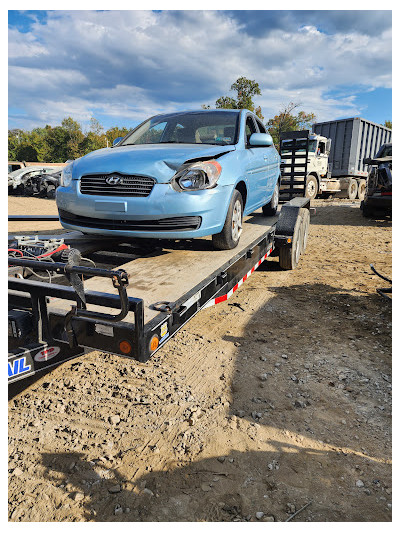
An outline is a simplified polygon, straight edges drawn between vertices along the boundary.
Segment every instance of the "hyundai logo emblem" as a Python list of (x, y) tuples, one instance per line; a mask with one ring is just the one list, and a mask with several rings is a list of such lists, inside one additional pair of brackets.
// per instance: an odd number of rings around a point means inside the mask
[(105, 179), (106, 183), (110, 185), (116, 185), (122, 182), (122, 176), (112, 175)]

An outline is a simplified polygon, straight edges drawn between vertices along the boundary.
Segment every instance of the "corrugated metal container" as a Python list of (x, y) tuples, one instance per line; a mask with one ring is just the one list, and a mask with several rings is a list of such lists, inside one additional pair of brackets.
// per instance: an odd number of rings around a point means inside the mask
[(320, 135), (331, 139), (332, 143), (329, 158), (329, 162), (332, 174), (332, 177), (355, 176), (367, 176), (367, 165), (362, 164), (365, 157), (373, 157), (376, 153), (382, 144), (391, 142), (392, 134), (392, 130), (380, 125), (361, 118), (353, 118), (317, 123), (313, 125), (313, 132)]

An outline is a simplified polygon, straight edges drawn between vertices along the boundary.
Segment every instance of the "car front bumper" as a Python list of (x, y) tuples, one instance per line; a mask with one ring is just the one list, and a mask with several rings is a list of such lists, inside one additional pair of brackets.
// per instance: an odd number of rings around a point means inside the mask
[(61, 224), (68, 229), (73, 229), (92, 234), (133, 238), (187, 239), (211, 235), (220, 232), (223, 227), (234, 185), (216, 187), (212, 189), (176, 192), (170, 184), (155, 184), (148, 197), (101, 196), (82, 194), (79, 189), (79, 181), (75, 179), (69, 187), (57, 187), (57, 204), (59, 211)]

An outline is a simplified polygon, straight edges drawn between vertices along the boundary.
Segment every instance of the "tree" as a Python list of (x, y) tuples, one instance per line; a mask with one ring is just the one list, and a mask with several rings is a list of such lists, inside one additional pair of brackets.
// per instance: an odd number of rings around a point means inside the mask
[(383, 126), (387, 128), (392, 129), (392, 121), (390, 120), (385, 120), (385, 123), (384, 121)]
[(117, 138), (119, 137), (123, 137), (130, 131), (126, 128), (121, 128), (117, 126), (115, 126), (107, 130), (105, 134), (107, 138), (109, 146), (112, 146), (113, 141)]
[(306, 113), (303, 111), (299, 111), (296, 115), (292, 112), (302, 104), (290, 102), (289, 104), (285, 106), (279, 114), (268, 120), (267, 125), (269, 128), (269, 132), (273, 138), (275, 146), (279, 145), (281, 133), (285, 131), (293, 131), (298, 130), (311, 129), (313, 121), (314, 123), (316, 119), (315, 113)]
[[(261, 91), (258, 83), (254, 80), (250, 80), (242, 76), (235, 81), (231, 86), (231, 90), (236, 92), (236, 98), (228, 96), (222, 96), (216, 100), (215, 105), (217, 109), (248, 109), (253, 112), (262, 120), (264, 118), (261, 111), (261, 107), (259, 105), (255, 110), (255, 107), (252, 98), (257, 95), (261, 95)], [(209, 106), (201, 106), (207, 110), (211, 107)]]

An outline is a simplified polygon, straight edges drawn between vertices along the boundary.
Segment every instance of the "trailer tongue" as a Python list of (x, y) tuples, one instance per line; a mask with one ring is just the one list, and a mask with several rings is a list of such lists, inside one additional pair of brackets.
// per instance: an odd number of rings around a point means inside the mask
[[(126, 242), (89, 237), (77, 232), (35, 239), (11, 237), (12, 251), (9, 260), (9, 345), (8, 378), (10, 383), (47, 369), (82, 354), (88, 349), (97, 349), (145, 362), (189, 320), (202, 309), (227, 300), (270, 255), (279, 255), (280, 266), (285, 269), (295, 268), (306, 245), (309, 223), (310, 201), (305, 198), (295, 198), (282, 205), (278, 216), (268, 218), (256, 213), (246, 219), (241, 241), (235, 250), (214, 251), (208, 238), (191, 241), (155, 242), (150, 243)], [(97, 259), (96, 264), (109, 264), (112, 268), (99, 268), (91, 265), (90, 254)], [(55, 277), (63, 280), (63, 284), (52, 283)], [(27, 280), (25, 274), (34, 272)]]

